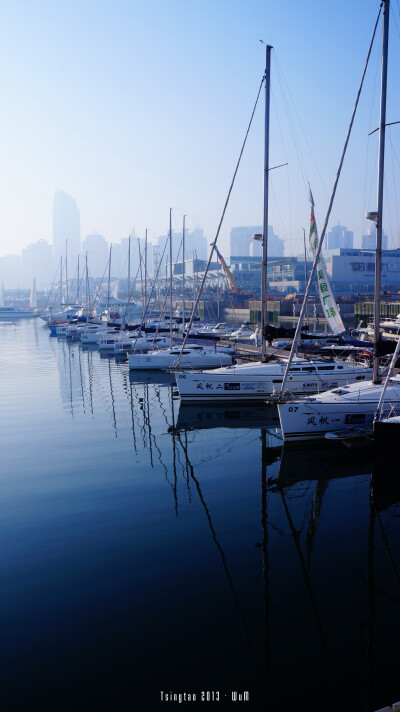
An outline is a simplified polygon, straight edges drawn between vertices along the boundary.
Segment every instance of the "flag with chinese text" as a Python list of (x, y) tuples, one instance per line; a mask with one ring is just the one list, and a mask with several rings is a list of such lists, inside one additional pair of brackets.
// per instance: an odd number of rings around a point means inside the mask
[[(345, 331), (345, 329), (335, 300), (331, 288), (322, 254), (321, 253), (316, 270), (316, 275), (319, 295), (324, 314), (332, 333), (339, 334)], [(317, 251), (319, 241), (318, 236), (314, 212), (314, 203), (312, 194), (310, 189), (311, 215), (309, 240), (314, 259)]]

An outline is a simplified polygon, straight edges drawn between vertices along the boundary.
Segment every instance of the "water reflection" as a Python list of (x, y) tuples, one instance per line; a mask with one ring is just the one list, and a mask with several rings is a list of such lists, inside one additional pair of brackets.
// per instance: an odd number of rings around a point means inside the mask
[(177, 428), (181, 430), (192, 430), (218, 428), (263, 428), (274, 429), (279, 427), (279, 418), (277, 408), (272, 405), (236, 406), (213, 406), (187, 405), (180, 403), (177, 421)]
[[(126, 568), (141, 574), (130, 580), (114, 562), (113, 570), (127, 599), (137, 595), (136, 606), (123, 608), (132, 638), (115, 644), (118, 666), (131, 670), (134, 662), (139, 675), (151, 667), (155, 688), (189, 685), (249, 688), (255, 708), (278, 709), (284, 703), (302, 710), (374, 710), (399, 698), (397, 637), (400, 633), (399, 517), (400, 492), (396, 461), (325, 446), (286, 448), (279, 439), (277, 412), (272, 406), (221, 407), (181, 406), (173, 374), (131, 373), (126, 365), (64, 341), (52, 342), (58, 362), (61, 396), (68, 417), (97, 435), (102, 456), (112, 447), (113, 466), (109, 478), (127, 461), (131, 478), (126, 477), (124, 496), (131, 497), (131, 511), (122, 528), (119, 520), (124, 498), (118, 497), (111, 535), (131, 551)], [(137, 609), (148, 606), (142, 639), (154, 638), (158, 646), (136, 650), (130, 659), (123, 656), (139, 635)], [(173, 637), (159, 633), (170, 619), (174, 624)], [(118, 616), (117, 603), (110, 599), (110, 615)], [(134, 700), (139, 710), (144, 700)], [(100, 506), (107, 507), (106, 494)]]

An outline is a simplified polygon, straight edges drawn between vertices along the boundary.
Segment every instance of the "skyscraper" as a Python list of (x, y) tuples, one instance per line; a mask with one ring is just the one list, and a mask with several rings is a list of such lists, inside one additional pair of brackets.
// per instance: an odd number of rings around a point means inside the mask
[(34, 243), (32, 243), (22, 250), (22, 285), (30, 288), (35, 277), (38, 289), (43, 289), (49, 285), (54, 277), (53, 251), (51, 245), (42, 239)]
[(338, 224), (339, 225), (334, 226), (328, 234), (327, 249), (343, 248), (352, 249), (353, 247), (353, 231), (348, 231), (346, 227)]
[[(249, 226), (235, 227), (231, 228), (230, 239), (230, 257), (245, 256), (262, 257), (262, 242), (253, 240), (254, 234), (263, 234), (263, 227), (259, 225), (257, 226)], [(268, 224), (268, 256), (282, 257), (284, 253), (284, 241), (274, 234), (273, 227)]]
[(53, 200), (53, 234), (54, 256), (56, 264), (60, 263), (60, 258), (63, 257), (63, 263), (67, 252), (68, 258), (68, 278), (73, 277), (77, 266), (77, 257), (81, 250), (80, 217), (79, 210), (74, 199), (69, 195), (63, 191), (56, 191)]
[[(369, 228), (368, 233), (362, 236), (362, 250), (371, 251), (376, 251), (376, 228)], [(388, 247), (388, 237), (382, 230), (382, 249), (387, 251)]]

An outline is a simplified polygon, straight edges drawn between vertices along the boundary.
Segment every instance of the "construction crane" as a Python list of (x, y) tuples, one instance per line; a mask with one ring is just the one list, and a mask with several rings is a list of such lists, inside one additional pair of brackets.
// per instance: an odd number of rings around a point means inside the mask
[(215, 247), (216, 252), (219, 260), (225, 273), (225, 274), (231, 285), (231, 289), (232, 293), (238, 294), (243, 291), (237, 284), (234, 278), (223, 257), (216, 246)]

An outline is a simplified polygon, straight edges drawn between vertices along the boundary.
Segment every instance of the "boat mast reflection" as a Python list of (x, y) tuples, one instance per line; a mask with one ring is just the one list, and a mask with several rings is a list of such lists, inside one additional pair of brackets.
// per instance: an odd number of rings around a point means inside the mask
[(184, 454), (186, 460), (188, 471), (197, 491), (199, 498), (204, 510), (214, 543), (219, 551), (227, 580), (230, 587), (236, 608), (244, 630), (250, 652), (258, 669), (259, 667), (259, 661), (254, 646), (246, 619), (241, 607), (238, 594), (234, 584), (233, 579), (227, 561), (225, 553), (219, 541), (214, 527), (209, 509), (207, 505), (201, 489), (200, 483), (195, 474), (193, 466), (189, 458), (187, 444), (182, 442), (181, 433), (175, 428), (175, 436)]

